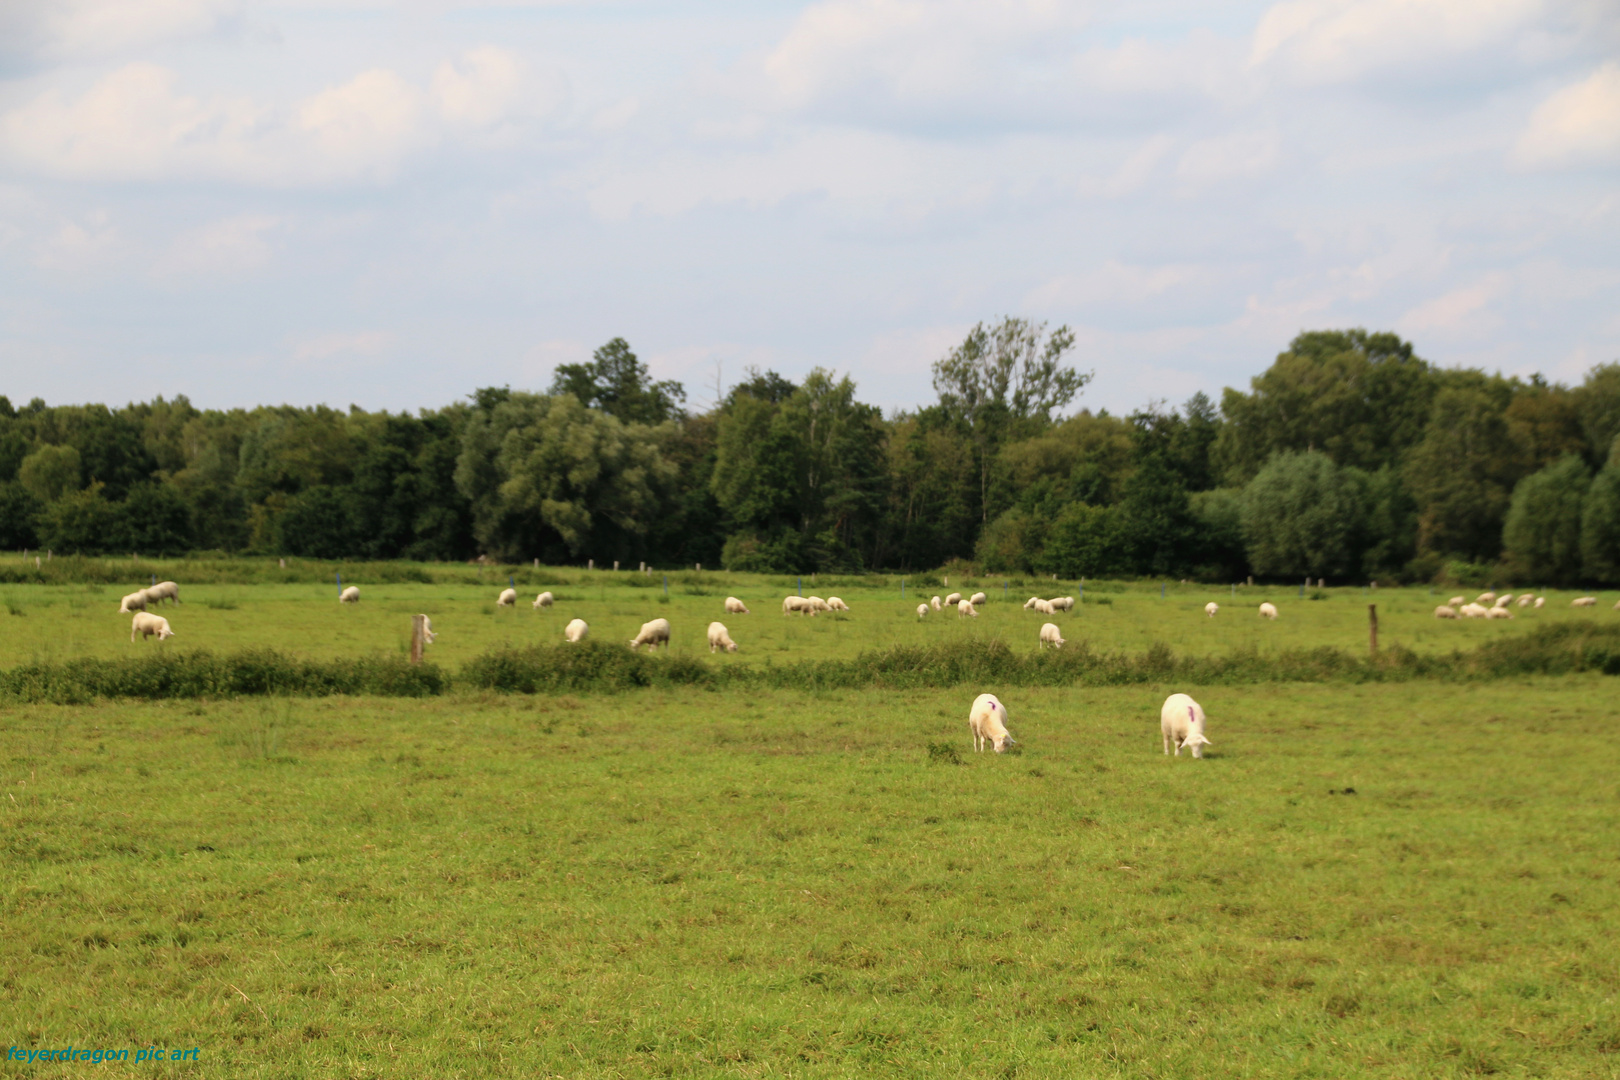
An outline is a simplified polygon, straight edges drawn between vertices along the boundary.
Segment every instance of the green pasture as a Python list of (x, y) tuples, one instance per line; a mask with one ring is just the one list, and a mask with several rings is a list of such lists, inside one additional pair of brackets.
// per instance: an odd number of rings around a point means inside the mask
[[(196, 1064), (12, 1065), (15, 1075), (259, 1077), (971, 1076), (976, 1077), (1620, 1077), (1620, 830), (1612, 681), (1572, 677), (1459, 684), (1003, 691), (1020, 754), (973, 755), (965, 719), (973, 692), (642, 692), (596, 697), (454, 696), (435, 700), (291, 699), (21, 707), (0, 714), (0, 1016), (7, 1044), (26, 1049), (200, 1048)], [(1171, 689), (1189, 689), (1207, 706), (1214, 749), (1203, 761), (1161, 755), (1157, 706)], [(758, 635), (959, 631), (880, 618), (875, 595), (846, 623), (789, 624), (760, 612)], [(361, 646), (422, 594), (386, 595), (312, 619)], [(322, 597), (288, 594), (215, 612), (188, 596), (184, 625), (247, 628), (249, 607), (322, 613)], [(1140, 596), (1074, 620), (1146, 624), (1156, 598)], [(1348, 597), (1286, 606), (1276, 631), (1346, 608)], [(70, 625), (77, 600), (15, 616), (14, 625)], [(470, 593), (444, 630), (499, 626)], [(1196, 628), (1190, 592), (1161, 607)], [(697, 619), (710, 599), (687, 596), (675, 610)]]
[[(1088, 641), (1095, 650), (1141, 652), (1158, 641), (1185, 655), (1328, 646), (1359, 654), (1367, 648), (1367, 605), (1378, 604), (1381, 645), (1450, 652), (1561, 620), (1606, 624), (1620, 619), (1607, 595), (1592, 609), (1570, 609), (1573, 592), (1544, 592), (1549, 604), (1539, 611), (1514, 607), (1514, 621), (1436, 621), (1431, 612), (1449, 593), (1422, 588), (1331, 588), (1300, 593), (1299, 587), (1226, 587), (1170, 583), (1135, 583), (1014, 582), (985, 578), (939, 584), (938, 577), (905, 580), (878, 576), (802, 582), (805, 595), (840, 596), (852, 607), (848, 615), (782, 616), (780, 600), (800, 587), (794, 577), (685, 572), (671, 575), (666, 598), (662, 575), (511, 568), (521, 591), (516, 609), (495, 607), (509, 572), (452, 567), (437, 581), (368, 580), (365, 566), (347, 568), (343, 582), (361, 587), (362, 601), (340, 606), (335, 583), (255, 579), (244, 559), (238, 584), (210, 564), (205, 582), (190, 582), (183, 563), (165, 567), (181, 585), (182, 603), (161, 608), (178, 635), (161, 647), (178, 653), (202, 648), (218, 653), (263, 646), (310, 659), (407, 650), (412, 614), (427, 613), (440, 636), (428, 656), (452, 670), (495, 646), (561, 641), (563, 628), (574, 616), (586, 620), (596, 640), (629, 641), (643, 622), (659, 616), (671, 620), (675, 653), (707, 653), (706, 627), (713, 620), (725, 622), (741, 650), (721, 663), (840, 658), (893, 645), (996, 638), (1033, 651), (1044, 617), (1021, 607), (1029, 595), (1082, 597), (1074, 611), (1054, 617), (1068, 639)], [(159, 647), (154, 641), (130, 643), (130, 616), (117, 614), (120, 596), (151, 580), (133, 576), (127, 583), (0, 583), (0, 668), (30, 662), (137, 655)], [(991, 598), (974, 620), (948, 610), (917, 619), (915, 605), (935, 595), (983, 591)], [(722, 608), (728, 594), (745, 600), (752, 614), (729, 616)], [(530, 604), (542, 588), (558, 596), (554, 608), (536, 612)], [(1267, 599), (1279, 606), (1281, 617), (1272, 623), (1257, 616), (1258, 605)], [(1222, 606), (1213, 620), (1202, 609), (1211, 599)], [(423, 578), (441, 572), (424, 563)]]

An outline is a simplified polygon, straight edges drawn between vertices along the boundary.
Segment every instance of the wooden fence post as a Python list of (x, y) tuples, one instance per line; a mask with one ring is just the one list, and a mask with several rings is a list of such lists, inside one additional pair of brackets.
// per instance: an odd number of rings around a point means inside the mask
[(412, 615), (412, 632), (410, 648), (410, 661), (413, 665), (422, 663), (424, 646), (426, 616), (422, 614)]
[(1376, 659), (1378, 645), (1377, 640), (1378, 622), (1376, 610), (1376, 604), (1369, 604), (1369, 632), (1370, 654), (1372, 658)]

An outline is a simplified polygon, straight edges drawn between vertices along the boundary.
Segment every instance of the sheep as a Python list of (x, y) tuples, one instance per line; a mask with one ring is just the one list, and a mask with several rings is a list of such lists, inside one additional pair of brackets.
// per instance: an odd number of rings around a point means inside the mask
[(982, 752), (986, 741), (991, 743), (996, 753), (1003, 753), (1007, 745), (1017, 742), (1009, 734), (1006, 726), (1007, 716), (1005, 708), (993, 694), (978, 695), (970, 709), (969, 724), (975, 740), (976, 752)]
[(928, 604), (924, 603), (920, 603), (917, 607), (916, 612), (917, 616), (920, 620), (927, 616), (931, 610)]
[(720, 649), (730, 652), (736, 652), (739, 646), (730, 638), (727, 628), (721, 623), (717, 621), (709, 624), (707, 632), (707, 636), (711, 654)]
[(849, 612), (849, 607), (842, 599), (835, 596), (827, 598), (826, 603), (829, 610), (834, 611)]
[(1053, 623), (1044, 623), (1040, 630), (1039, 637), (1040, 648), (1049, 644), (1055, 647), (1060, 647), (1067, 642), (1062, 637), (1059, 627)]
[(1532, 594), (1527, 593), (1519, 596), (1517, 602), (1517, 606), (1521, 608), (1528, 607), (1534, 599)]
[(1458, 611), (1459, 615), (1465, 618), (1478, 618), (1485, 617), (1487, 610), (1484, 606), (1476, 603), (1470, 603), (1462, 606)]
[(579, 643), (587, 638), (589, 630), (588, 625), (583, 619), (573, 618), (566, 626), (564, 632), (565, 641), (569, 643)]
[(340, 603), (347, 604), (358, 603), (360, 599), (360, 591), (357, 586), (350, 586), (343, 589), (340, 595)]
[(1209, 618), (1214, 618), (1219, 609), (1219, 604), (1213, 601), (1205, 604), (1204, 611)]
[(144, 639), (154, 634), (162, 641), (175, 635), (165, 618), (142, 611), (134, 614), (132, 622), (131, 639), (132, 644), (138, 634)]
[(1056, 614), (1056, 609), (1053, 604), (1045, 600), (1037, 600), (1035, 607), (1036, 613), (1052, 616)]
[(1040, 598), (1033, 596), (1027, 600), (1023, 606), (1025, 610), (1030, 610), (1036, 608), (1036, 606), (1042, 602)]
[(658, 618), (643, 624), (637, 636), (628, 643), (633, 650), (644, 644), (648, 645), (650, 649), (654, 649), (660, 644), (664, 645), (667, 650), (670, 640), (670, 625), (667, 619)]
[(539, 593), (532, 604), (532, 608), (536, 610), (544, 608), (550, 608), (554, 603), (555, 599), (553, 594), (549, 591)]
[(162, 581), (145, 590), (150, 600), (159, 601), (167, 599), (177, 604), (180, 602), (178, 594), (179, 590), (178, 584), (172, 581)]
[(1537, 597), (1534, 602), (1533, 609), (1539, 609), (1545, 605), (1545, 597)]
[(1064, 596), (1053, 598), (1047, 602), (1055, 610), (1069, 611), (1073, 608), (1075, 601), (1073, 597)]
[(1493, 591), (1487, 591), (1482, 593), (1476, 598), (1475, 603), (1484, 605), (1494, 603), (1497, 594)]
[(1459, 608), (1467, 602), (1465, 598), (1461, 596), (1455, 596), (1446, 601), (1447, 605), (1455, 608)]
[(984, 592), (979, 592), (974, 594), (970, 597), (970, 601), (975, 607), (983, 605), (987, 602), (987, 596)]
[(1577, 598), (1571, 601), (1571, 606), (1579, 608), (1590, 607), (1596, 605), (1596, 598), (1589, 596)]
[(809, 598), (793, 595), (784, 598), (782, 608), (784, 615), (796, 612), (812, 616), (816, 615), (816, 609)]
[(147, 591), (143, 589), (123, 597), (120, 602), (119, 613), (131, 613), (145, 610), (150, 597)]
[(977, 617), (977, 612), (974, 608), (970, 600), (966, 599), (958, 600), (957, 606), (959, 617)]
[(815, 612), (824, 612), (832, 610), (827, 601), (823, 598), (813, 595), (805, 599)]
[(947, 606), (956, 606), (962, 600), (962, 595), (958, 592), (953, 592), (945, 598), (944, 603)]
[(497, 607), (515, 607), (517, 595), (514, 588), (509, 588), (502, 591), (499, 595), (497, 601)]
[(743, 601), (735, 597), (727, 597), (724, 604), (724, 609), (727, 614), (747, 614), (751, 613)]
[(941, 598), (937, 595), (932, 597), (930, 602), (932, 609), (936, 612), (942, 611), (942, 603)]
[(1494, 606), (1486, 610), (1485, 618), (1490, 619), (1513, 619), (1514, 615), (1506, 608), (1498, 606)]
[(1505, 608), (1510, 604), (1513, 599), (1513, 595), (1507, 593), (1498, 596), (1493, 606), (1499, 608)]
[(1268, 602), (1264, 602), (1259, 607), (1259, 614), (1264, 617), (1275, 620), (1278, 616), (1278, 610), (1274, 605)]
[(1161, 710), (1161, 729), (1164, 753), (1170, 756), (1172, 741), (1175, 746), (1175, 756), (1179, 757), (1180, 750), (1185, 747), (1190, 748), (1192, 756), (1196, 759), (1202, 757), (1202, 748), (1207, 745), (1213, 745), (1204, 734), (1205, 714), (1201, 706), (1187, 694), (1177, 692), (1167, 698)]
[(1449, 605), (1441, 605), (1436, 607), (1433, 614), (1435, 618), (1444, 619), (1456, 619), (1458, 616), (1457, 610)]

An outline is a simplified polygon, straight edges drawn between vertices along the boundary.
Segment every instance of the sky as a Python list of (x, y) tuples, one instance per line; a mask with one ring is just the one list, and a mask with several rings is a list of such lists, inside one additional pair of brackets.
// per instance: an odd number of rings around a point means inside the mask
[(700, 409), (754, 364), (796, 379), (817, 366), (852, 375), (863, 399), (893, 410), (932, 402), (930, 367), (977, 323), (1015, 315), (1075, 330), (1074, 365), (1095, 375), (1076, 405), (1121, 412), (1248, 384), (1300, 330), (1354, 327), (1398, 331), (1429, 361), (1576, 382), (1594, 364), (1620, 361), (1620, 3), (1606, 0), (1287, 0), (1283, 3), (846, 0), (729, 3), (716, 0), (347, 0), (0, 0), (0, 391), (14, 401), (121, 403), (182, 394), (204, 408), (290, 403), (412, 410), (443, 405), (490, 384), (544, 391), (556, 363), (582, 361), (611, 337), (625, 337), (658, 378), (680, 379)]

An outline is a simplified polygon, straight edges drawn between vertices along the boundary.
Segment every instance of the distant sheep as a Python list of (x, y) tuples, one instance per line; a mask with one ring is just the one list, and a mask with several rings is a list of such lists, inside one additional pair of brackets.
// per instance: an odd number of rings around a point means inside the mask
[(1060, 647), (1066, 643), (1062, 637), (1059, 627), (1052, 623), (1044, 623), (1040, 630), (1039, 637), (1040, 648), (1049, 644), (1055, 647)]
[(1057, 610), (1051, 602), (1043, 599), (1037, 599), (1034, 608), (1037, 613), (1050, 616), (1055, 615)]
[(1278, 616), (1278, 610), (1274, 605), (1269, 602), (1264, 602), (1259, 607), (1259, 614), (1268, 619), (1276, 619)]
[(1054, 610), (1071, 611), (1075, 604), (1075, 599), (1072, 597), (1065, 596), (1053, 598), (1048, 602)]
[(532, 604), (532, 608), (536, 610), (553, 606), (555, 599), (553, 594), (549, 591), (539, 593)]
[(1211, 601), (1205, 605), (1204, 610), (1208, 617), (1213, 618), (1218, 613), (1219, 607), (1218, 603)]
[(648, 645), (650, 649), (654, 649), (661, 644), (667, 648), (670, 641), (670, 625), (667, 619), (658, 618), (643, 624), (637, 636), (628, 643), (633, 650), (643, 644)]
[(1458, 612), (1454, 607), (1447, 605), (1441, 605), (1436, 607), (1433, 614), (1435, 618), (1446, 619), (1454, 619), (1458, 618)]
[(707, 636), (711, 654), (721, 649), (728, 652), (736, 652), (739, 646), (730, 638), (727, 628), (721, 623), (717, 621), (709, 624), (707, 632)]
[(172, 581), (162, 581), (150, 587), (145, 590), (150, 601), (156, 601), (169, 600), (177, 604), (179, 603), (179, 585)]
[(578, 643), (585, 640), (589, 632), (588, 624), (583, 619), (573, 618), (566, 626), (564, 631), (565, 641), (572, 643)]
[(1465, 618), (1481, 618), (1485, 616), (1489, 609), (1480, 604), (1474, 603), (1467, 603), (1457, 610), (1459, 615)]
[(1495, 591), (1487, 591), (1482, 593), (1476, 598), (1475, 602), (1479, 604), (1486, 605), (1493, 603), (1497, 597)]
[(1530, 606), (1534, 598), (1531, 594), (1527, 593), (1519, 596), (1517, 602), (1517, 606), (1524, 608)]
[(848, 612), (850, 607), (841, 599), (835, 596), (827, 598), (826, 603), (829, 610), (833, 611)]
[(1534, 602), (1533, 609), (1539, 609), (1545, 605), (1545, 597), (1537, 597)]
[(956, 606), (961, 601), (962, 597), (960, 593), (953, 592), (945, 598), (944, 603), (947, 606)]
[(932, 597), (930, 602), (932, 609), (936, 612), (942, 611), (942, 599), (937, 595)]
[(1493, 605), (1498, 608), (1507, 608), (1513, 599), (1513, 594), (1503, 594), (1498, 596)]
[(155, 634), (160, 642), (175, 635), (166, 619), (143, 611), (135, 613), (132, 621), (131, 640), (133, 644), (138, 633), (144, 639)]
[(725, 612), (729, 614), (750, 614), (749, 610), (742, 600), (735, 597), (727, 597), (724, 606)]
[(1461, 596), (1454, 596), (1447, 601), (1447, 605), (1454, 607), (1460, 607), (1467, 602), (1465, 598)]
[(921, 619), (925, 617), (930, 613), (931, 609), (928, 604), (922, 603), (917, 606), (916, 613), (918, 618)]
[(360, 591), (357, 586), (350, 586), (343, 589), (340, 595), (340, 602), (345, 604), (358, 603), (360, 599)]
[(1588, 596), (1574, 599), (1571, 603), (1572, 607), (1582, 608), (1595, 606), (1597, 601), (1595, 597)]
[(1169, 756), (1173, 742), (1177, 757), (1183, 747), (1190, 748), (1193, 758), (1202, 758), (1202, 748), (1207, 745), (1213, 745), (1204, 734), (1205, 714), (1201, 706), (1188, 695), (1183, 693), (1175, 693), (1167, 698), (1161, 710), (1161, 729), (1164, 753)]
[(795, 595), (791, 595), (784, 598), (782, 608), (784, 615), (796, 612), (812, 616), (816, 615), (816, 609), (808, 598)]
[(145, 610), (150, 598), (146, 590), (140, 590), (122, 597), (118, 613), (131, 613)]
[(987, 602), (987, 596), (984, 592), (979, 592), (974, 594), (970, 597), (970, 601), (975, 607), (983, 605)]
[(1006, 711), (994, 694), (980, 694), (975, 700), (970, 711), (969, 721), (977, 752), (982, 752), (986, 742), (991, 743), (996, 754), (1002, 753), (1008, 744), (1015, 744), (1006, 727), (1007, 719)]
[(517, 596), (516, 592), (514, 588), (507, 588), (500, 593), (497, 600), (497, 607), (515, 607)]
[(1043, 602), (1039, 597), (1032, 597), (1027, 600), (1023, 606), (1025, 610), (1029, 610), (1033, 609), (1039, 604)]
[(1494, 606), (1486, 610), (1486, 619), (1506, 619), (1510, 620), (1515, 617), (1506, 607)]
[(970, 600), (966, 599), (962, 599), (958, 601), (957, 606), (959, 617), (971, 617), (976, 618), (978, 614)]
[(826, 612), (832, 610), (827, 601), (823, 598), (813, 595), (805, 599), (815, 612)]

